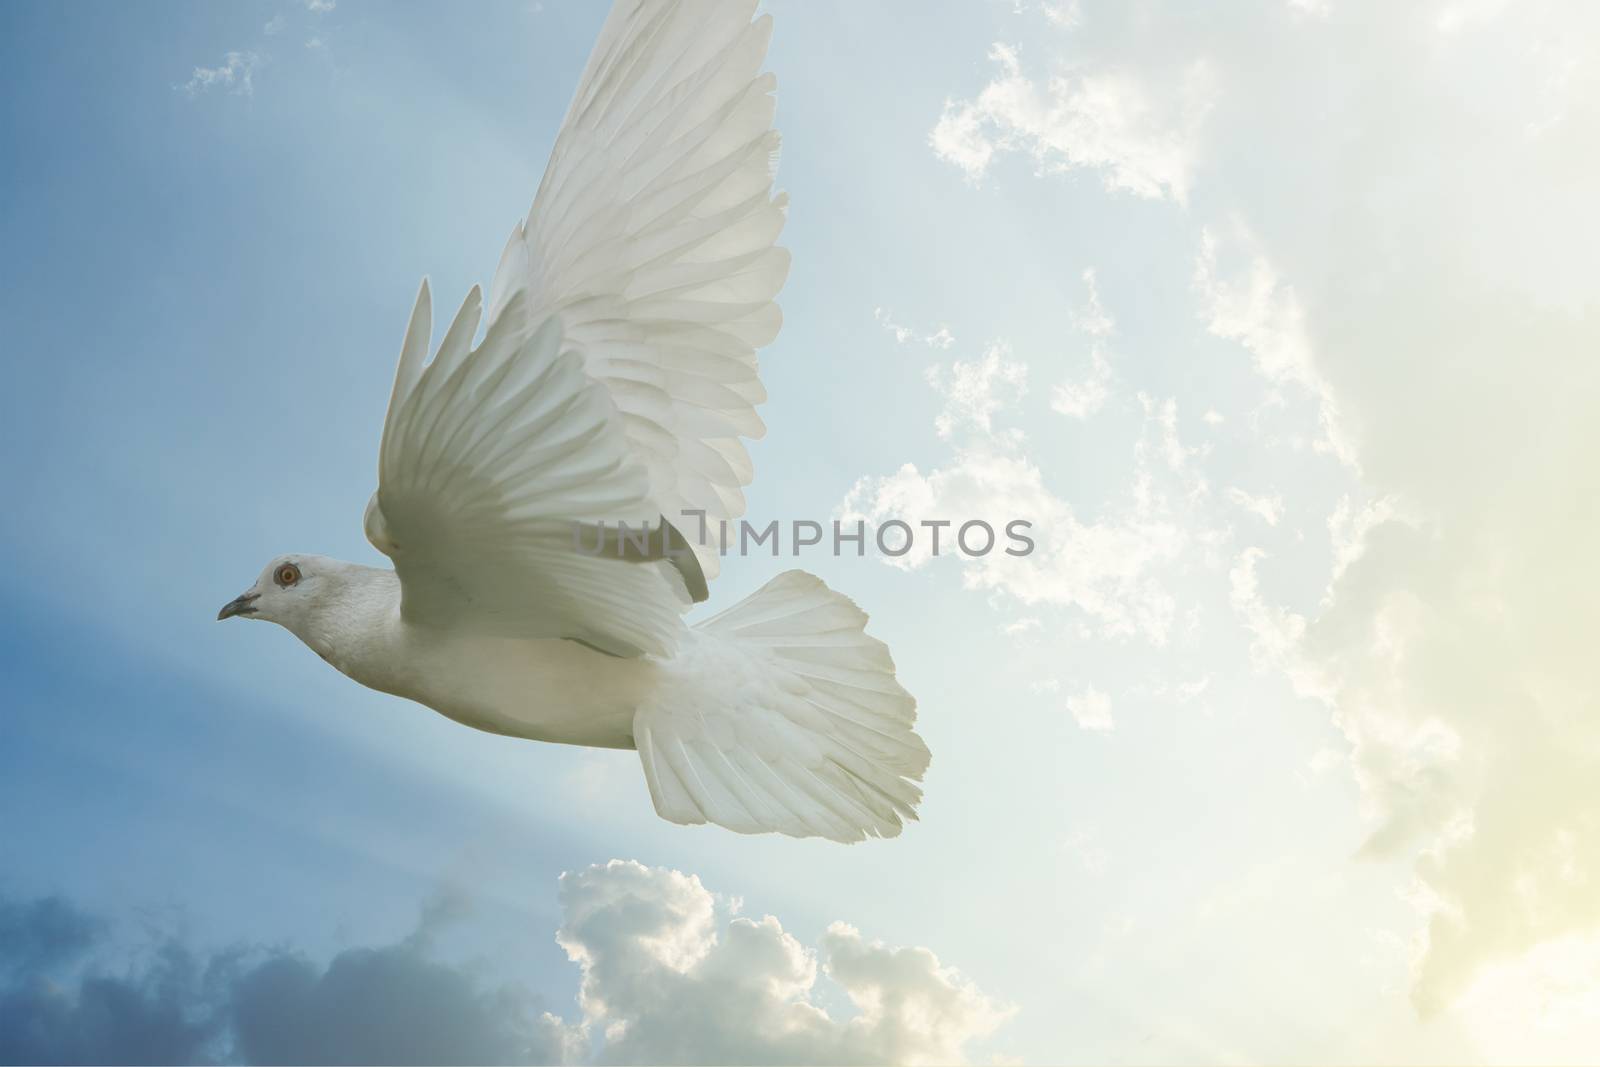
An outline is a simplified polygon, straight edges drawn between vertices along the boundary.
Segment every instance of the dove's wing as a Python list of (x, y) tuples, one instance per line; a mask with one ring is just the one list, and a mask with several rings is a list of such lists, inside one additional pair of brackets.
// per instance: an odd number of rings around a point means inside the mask
[(584, 373), (582, 355), (563, 338), (558, 318), (548, 317), (537, 330), (528, 329), (522, 295), (511, 301), (475, 349), (470, 344), (481, 313), (479, 291), (470, 293), (431, 362), (423, 364), (431, 331), (431, 300), (424, 282), (403, 348), (380, 450), (379, 487), (368, 506), (365, 523), (368, 540), (392, 558), (402, 586), (402, 616), (415, 623), (504, 636), (577, 639), (616, 655), (670, 652), (682, 631), (681, 612), (691, 601), (682, 577), (668, 562), (630, 561), (595, 552), (582, 524), (628, 522), (636, 528), (657, 517), (647, 509), (648, 474), (633, 455), (608, 392)]
[(765, 429), (754, 408), (766, 398), (757, 373), (756, 349), (775, 338), (782, 318), (774, 299), (788, 272), (789, 254), (774, 245), (783, 226), (786, 200), (770, 190), (779, 137), (773, 126), (775, 78), (761, 72), (771, 30), (770, 16), (751, 22), (756, 0), (619, 0), (604, 26), (572, 102), (529, 216), (513, 230), (491, 287), (491, 321), (514, 293), (526, 290), (535, 320), (555, 311), (585, 356), (587, 373), (610, 392), (629, 443), (647, 471), (652, 508), (689, 534), (706, 575), (716, 574), (716, 546), (698, 544), (699, 520), (684, 517), (685, 510), (704, 510), (708, 524), (741, 515), (752, 468), (741, 437), (759, 437)]
[(480, 312), (475, 291), (458, 315), (434, 360), (423, 367), (431, 324), (426, 289), (412, 318), (386, 422), (378, 488), (367, 514), (368, 538), (393, 559), (402, 584), (402, 612), (410, 620), (515, 636), (575, 638), (617, 654), (670, 651), (678, 641), (683, 607), (705, 596), (704, 575), (716, 572), (717, 548), (694, 537), (693, 555), (671, 561), (628, 562), (579, 552), (572, 523), (671, 521), (697, 535), (701, 526), (683, 512), (700, 509), (708, 524), (739, 515), (752, 468), (740, 437), (761, 434), (756, 348), (774, 338), (781, 320), (773, 298), (787, 274), (788, 253), (775, 247), (785, 203), (772, 195), (774, 80), (761, 73), (771, 19), (751, 20), (755, 0), (619, 0), (605, 24), (567, 115), (529, 217), (514, 230), (493, 281), (486, 341), (470, 349)]

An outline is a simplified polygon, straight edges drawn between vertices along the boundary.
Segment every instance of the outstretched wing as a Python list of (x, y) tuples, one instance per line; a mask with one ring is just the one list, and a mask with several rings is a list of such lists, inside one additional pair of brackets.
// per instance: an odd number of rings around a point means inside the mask
[(689, 533), (705, 575), (717, 573), (716, 545), (698, 545), (699, 521), (682, 517), (687, 510), (705, 511), (707, 523), (744, 514), (743, 492), (754, 473), (741, 437), (759, 437), (765, 430), (755, 408), (764, 398), (755, 351), (775, 338), (782, 319), (774, 298), (786, 278), (790, 256), (775, 244), (784, 223), (786, 199), (771, 192), (779, 137), (773, 126), (775, 78), (761, 72), (771, 31), (770, 15), (752, 22), (756, 0), (619, 0), (603, 28), (566, 117), (529, 216), (511, 234), (491, 288), (491, 322), (517, 292), (526, 292), (534, 320), (559, 312), (568, 337), (583, 351), (586, 371), (610, 393), (630, 447), (647, 474), (650, 508)]
[(657, 517), (648, 511), (646, 473), (634, 458), (607, 390), (584, 374), (582, 355), (564, 339), (557, 318), (530, 330), (520, 295), (510, 302), (476, 348), (469, 346), (482, 311), (478, 289), (469, 294), (431, 363), (422, 365), (431, 331), (431, 299), (424, 281), (407, 333), (380, 450), (379, 483), (364, 520), (368, 539), (393, 560), (401, 582), (403, 616), (411, 621), (469, 632), (531, 638), (572, 638), (617, 655), (671, 652), (683, 628), (679, 613), (691, 602), (683, 579), (669, 562), (620, 559), (584, 539), (584, 525), (626, 521), (636, 528)]
[(577, 550), (573, 523), (686, 523), (685, 510), (703, 510), (707, 523), (743, 514), (742, 488), (753, 474), (742, 440), (762, 433), (755, 349), (775, 337), (780, 319), (773, 298), (787, 274), (788, 253), (773, 246), (783, 224), (783, 201), (770, 193), (777, 137), (772, 128), (774, 79), (761, 73), (771, 19), (751, 21), (755, 0), (619, 0), (603, 29), (568, 113), (528, 219), (516, 226), (493, 281), (486, 340), (472, 349), (481, 309), (474, 289), (431, 363), (424, 364), (432, 323), (425, 285), (405, 341), (384, 431), (379, 486), (367, 513), (368, 538), (395, 561), (407, 619), (510, 636), (575, 638), (620, 655), (670, 652), (682, 631), (681, 610), (706, 595), (705, 576), (716, 572), (717, 546), (693, 543), (691, 553), (664, 561), (660, 526), (651, 551), (587, 555)]

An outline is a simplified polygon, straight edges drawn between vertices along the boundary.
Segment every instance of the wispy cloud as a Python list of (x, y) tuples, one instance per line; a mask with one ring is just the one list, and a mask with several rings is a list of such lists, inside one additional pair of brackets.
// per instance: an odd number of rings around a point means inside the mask
[(1284, 515), (1284, 504), (1281, 496), (1275, 493), (1269, 494), (1252, 494), (1238, 487), (1230, 487), (1227, 491), (1226, 495), (1229, 502), (1258, 518), (1269, 526), (1276, 527)]
[(906, 344), (913, 341), (919, 341), (931, 348), (943, 350), (952, 346), (956, 341), (948, 326), (941, 324), (935, 331), (923, 333), (896, 321), (889, 310), (881, 306), (874, 309), (874, 317), (885, 330), (893, 336), (897, 344)]
[(1067, 710), (1081, 729), (1093, 732), (1105, 732), (1113, 730), (1115, 725), (1112, 713), (1112, 703), (1108, 694), (1089, 686), (1069, 696), (1066, 701)]
[[(1231, 226), (1226, 240), (1213, 228), (1203, 229), (1192, 282), (1206, 329), (1215, 336), (1239, 342), (1252, 355), (1257, 371), (1271, 383), (1299, 387), (1314, 397), (1319, 407), (1320, 433), (1312, 446), (1354, 467), (1358, 462), (1352, 436), (1341, 418), (1334, 391), (1319, 369), (1301, 298), (1271, 262), (1255, 236), (1238, 224)], [(1225, 250), (1243, 261), (1229, 270), (1219, 265), (1219, 258)]]
[(1176, 87), (1149, 85), (1143, 76), (1110, 67), (1066, 69), (1040, 82), (1025, 75), (1017, 47), (996, 42), (988, 54), (1000, 72), (974, 99), (948, 102), (929, 136), (936, 155), (963, 170), (973, 182), (982, 178), (996, 155), (1014, 151), (1032, 156), (1041, 172), (1092, 169), (1101, 171), (1106, 188), (1148, 198), (1185, 202), (1193, 177), (1194, 157), (1202, 125), (1215, 97), (1214, 77), (1207, 63), (1196, 61), (1178, 73)]
[(261, 62), (260, 56), (252, 51), (231, 51), (226, 53), (222, 64), (216, 67), (196, 67), (187, 82), (175, 87), (192, 97), (215, 89), (232, 94), (247, 96), (253, 95), (253, 74)]
[(1090, 339), (1089, 366), (1086, 376), (1079, 379), (1062, 381), (1052, 388), (1051, 405), (1054, 410), (1070, 417), (1084, 419), (1098, 412), (1109, 397), (1113, 377), (1105, 345), (1115, 328), (1115, 321), (1101, 303), (1096, 273), (1092, 268), (1084, 271), (1082, 277), (1086, 290), (1086, 304), (1074, 312), (1072, 318), (1074, 330)]
[[(1140, 395), (1145, 423), (1134, 449), (1134, 476), (1126, 491), (1104, 504), (1094, 519), (1085, 521), (1069, 501), (1052, 491), (1016, 419), (1015, 406), (1025, 393), (1029, 368), (1001, 341), (988, 346), (979, 359), (932, 367), (926, 379), (945, 399), (934, 432), (954, 449), (949, 462), (924, 472), (909, 462), (889, 476), (860, 478), (839, 506), (841, 517), (862, 519), (874, 526), (889, 519), (965, 521), (982, 520), (1000, 532), (1014, 519), (1028, 520), (1037, 545), (1029, 555), (959, 555), (963, 584), (973, 589), (1004, 593), (1021, 606), (1056, 605), (1082, 611), (1104, 637), (1137, 635), (1158, 646), (1168, 641), (1179, 609), (1165, 576), (1191, 548), (1208, 545), (1216, 535), (1197, 508), (1210, 493), (1196, 460), (1201, 451), (1180, 439), (1176, 403)], [(935, 563), (931, 538), (918, 538), (909, 553), (884, 561), (905, 570)]]
[(947, 369), (939, 365), (930, 368), (926, 380), (944, 395), (944, 408), (936, 418), (935, 426), (940, 437), (949, 439), (959, 428), (968, 427), (985, 436), (993, 435), (992, 419), (998, 411), (1021, 396), (1027, 388), (1027, 365), (1012, 358), (1009, 346), (1002, 341), (990, 344), (979, 360), (968, 362), (956, 361)]

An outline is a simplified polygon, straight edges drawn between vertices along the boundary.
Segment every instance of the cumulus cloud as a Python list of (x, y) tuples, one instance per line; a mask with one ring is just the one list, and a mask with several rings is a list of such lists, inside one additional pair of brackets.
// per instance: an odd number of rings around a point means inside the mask
[[(565, 919), (557, 939), (583, 973), (580, 998), (585, 1026), (606, 1036), (602, 1059), (607, 1062), (803, 1063), (962, 1063), (966, 1044), (995, 1030), (1012, 1013), (922, 948), (894, 948), (867, 939), (846, 923), (832, 923), (813, 952), (769, 916), (718, 922), (715, 897), (693, 876), (630, 862), (616, 861), (563, 876), (561, 896)], [(849, 1018), (832, 1015), (817, 1000), (819, 973), (841, 988), (856, 1011)]]
[(195, 67), (189, 81), (176, 87), (192, 97), (214, 89), (223, 90), (232, 94), (247, 96), (253, 95), (253, 76), (262, 59), (253, 51), (231, 51), (226, 53), (222, 64), (213, 68)]
[(1571, 0), (1464, 0), (1418, 5), (1290, 0), (1244, 35), (1228, 19), (1199, 21), (1180, 3), (1096, 8), (1094, 24), (1072, 29), (1072, 55), (1048, 81), (1026, 76), (1017, 49), (992, 49), (998, 73), (974, 99), (947, 104), (930, 138), (937, 154), (978, 180), (1008, 150), (1034, 156), (1042, 173), (1093, 166), (1112, 190), (1201, 204), (1192, 290), (1202, 326), (1216, 338), (1238, 343), (1269, 387), (1309, 394), (1320, 412), (1312, 444), (1360, 473), (1366, 504), (1331, 500), (1328, 592), (1313, 611), (1273, 602), (1262, 581), (1281, 561), (1261, 546), (1238, 551), (1230, 576), (1231, 599), (1259, 662), (1286, 671), (1299, 691), (1324, 703), (1350, 745), (1349, 761), (1374, 824), (1364, 854), (1413, 857), (1425, 927), (1416, 962), (1415, 1002), (1430, 1012), (1518, 959), (1543, 967), (1545, 944), (1568, 944), (1600, 927), (1599, 661), (1589, 647), (1600, 628), (1600, 565), (1591, 547), (1600, 541), (1600, 442), (1596, 247), (1600, 237), (1589, 180), (1600, 160), (1600, 10)]
[(201, 1063), (225, 1060), (249, 1063), (546, 1063), (571, 1058), (576, 1048), (572, 1032), (538, 1009), (537, 998), (514, 986), (487, 987), (467, 969), (438, 961), (430, 952), (430, 936), (447, 913), (430, 906), (414, 934), (396, 944), (343, 951), (323, 965), (288, 950), (239, 947), (204, 953), (171, 938), (129, 964), (120, 962), (108, 923), (57, 897), (28, 902), (0, 901), (0, 1063)]
[(234, 1053), (248, 1063), (560, 1063), (576, 1057), (585, 1047), (582, 1036), (563, 1026), (553, 1015), (539, 1011), (537, 999), (514, 985), (488, 988), (473, 979), (470, 970), (431, 959), (415, 938), (395, 945), (341, 952), (325, 966), (289, 954), (275, 956), (238, 975), (231, 989), (231, 1027)]
[[(844, 922), (829, 925), (815, 951), (804, 946), (773, 917), (727, 919), (738, 907), (714, 896), (693, 875), (616, 860), (563, 876), (559, 893), (564, 918), (556, 939), (580, 969), (579, 1020), (565, 1023), (517, 984), (487, 982), (476, 967), (444, 961), (436, 937), (462, 910), (446, 897), (427, 906), (415, 931), (394, 944), (345, 950), (322, 964), (291, 950), (241, 947), (203, 953), (172, 939), (131, 965), (117, 963), (107, 923), (56, 897), (23, 903), (0, 899), (0, 1062), (505, 1063), (623, 1063), (958, 1063), (970, 1042), (991, 1034), (1013, 1013), (923, 948), (895, 948), (870, 940)], [(854, 1010), (833, 1014), (818, 1001), (823, 978), (842, 991)]]
[(62, 977), (73, 973), (83, 958), (104, 941), (107, 924), (56, 897), (26, 902), (0, 900), (0, 1063), (99, 1063), (140, 1062), (186, 1064), (206, 1059), (217, 1030), (214, 1014), (205, 1003), (196, 961), (178, 946), (168, 946), (136, 972), (114, 975), (96, 971), (81, 974), (73, 989), (62, 984)]
[(1482, 968), (1461, 995), (1451, 1015), (1472, 1038), (1488, 1062), (1518, 1062), (1579, 1065), (1592, 1061), (1600, 1026), (1600, 933), (1568, 933), (1542, 943), (1521, 957), (1499, 960)]
[(1161, 85), (1125, 69), (1077, 67), (1063, 70), (1040, 83), (1026, 76), (1016, 47), (996, 42), (988, 52), (999, 73), (971, 100), (948, 102), (929, 139), (935, 152), (975, 180), (982, 179), (995, 155), (1016, 150), (1032, 157), (1041, 173), (1093, 168), (1101, 172), (1106, 188), (1148, 198), (1185, 202), (1191, 182), (1196, 144), (1214, 95), (1214, 77), (1205, 62), (1191, 63)]
[[(1362, 467), (1376, 496), (1393, 502), (1346, 525), (1329, 602), (1294, 637), (1292, 663), (1320, 691), (1352, 746), (1352, 765), (1376, 820), (1368, 853), (1414, 855), (1428, 927), (1417, 962), (1416, 1000), (1424, 1010), (1439, 1010), (1486, 969), (1600, 925), (1600, 714), (1600, 667), (1584, 636), (1600, 631), (1600, 570), (1592, 547), (1600, 538), (1596, 365), (1600, 319), (1567, 309), (1600, 286), (1593, 260), (1572, 258), (1596, 239), (1589, 191), (1569, 175), (1600, 160), (1593, 91), (1600, 62), (1595, 12), (1578, 4), (1534, 4), (1511, 18), (1499, 5), (1455, 4), (1431, 22), (1422, 11), (1400, 21), (1360, 7), (1329, 48), (1361, 57), (1361, 149), (1311, 144), (1309, 128), (1288, 129), (1260, 99), (1290, 92), (1294, 111), (1334, 107), (1327, 85), (1241, 85), (1237, 129), (1314, 159), (1332, 149), (1345, 164), (1302, 185), (1298, 206), (1268, 195), (1250, 198), (1251, 227), (1282, 278), (1291, 279), (1320, 377), (1354, 425)], [(1555, 48), (1582, 50), (1581, 74), (1553, 84), (1546, 62)], [(1364, 53), (1355, 41), (1387, 33), (1391, 46)], [(1314, 218), (1296, 207), (1321, 204)]]
[(1374, 823), (1366, 854), (1413, 857), (1426, 923), (1413, 996), (1425, 1010), (1440, 1009), (1488, 969), (1600, 927), (1600, 710), (1600, 661), (1589, 646), (1599, 629), (1600, 447), (1596, 245), (1600, 237), (1589, 178), (1600, 161), (1600, 10), (1564, 0), (1515, 5), (1475, 1), (1432, 4), (1286, 3), (1247, 36), (1227, 20), (1198, 21), (1178, 2), (1095, 12), (1111, 29), (1074, 29), (1074, 62), (1046, 82), (1027, 78), (1014, 48), (991, 52), (1000, 72), (975, 99), (947, 105), (931, 137), (937, 154), (978, 178), (1007, 150), (1032, 154), (1043, 171), (1095, 167), (1113, 190), (1202, 204), (1193, 290), (1203, 328), (1242, 347), (1266, 383), (1316, 398), (1319, 448), (1358, 468), (1371, 505), (1345, 505), (1324, 601), (1312, 612), (1275, 604), (1262, 590), (1276, 558), (1257, 546), (1238, 554), (1231, 576), (1232, 599), (1260, 660), (1282, 666), (1304, 693), (1323, 701), (1350, 743), (1350, 761)]

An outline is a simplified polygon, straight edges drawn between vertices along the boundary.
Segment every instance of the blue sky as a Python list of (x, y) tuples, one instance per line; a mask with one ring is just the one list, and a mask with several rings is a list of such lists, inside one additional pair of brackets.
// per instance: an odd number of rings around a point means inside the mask
[[(1594, 379), (1574, 355), (1593, 334), (1581, 193), (1591, 49), (1562, 43), (1580, 12), (1554, 3), (1518, 19), (1496, 4), (1428, 4), (1426, 18), (1341, 0), (1230, 4), (1203, 20), (1179, 4), (773, 2), (782, 186), (791, 193), (784, 331), (762, 357), (767, 437), (753, 446), (752, 519), (1026, 509), (1048, 548), (1030, 567), (812, 557), (803, 563), (860, 602), (892, 649), (934, 757), (921, 821), (898, 839), (849, 847), (671, 826), (655, 818), (634, 755), (507, 741), (348, 683), (277, 628), (216, 625), (215, 610), (286, 550), (380, 562), (360, 531), (394, 359), (420, 277), (446, 308), (491, 272), (510, 226), (526, 210), (604, 5), (552, 0), (475, 6), (276, 3), (6, 6), (0, 14), (5, 391), (0, 396), (1, 672), (10, 684), (0, 728), (1, 895), (16, 902), (59, 893), (115, 931), (94, 967), (121, 966), (167, 936), (197, 949), (287, 945), (319, 964), (350, 948), (404, 943), (430, 899), (466, 902), (430, 951), (493, 983), (522, 982), (541, 1008), (578, 1023), (580, 972), (555, 934), (619, 867), (559, 884), (557, 876), (620, 858), (645, 864), (655, 901), (701, 899), (658, 868), (694, 874), (717, 897), (717, 921), (771, 914), (808, 950), (843, 959), (824, 931), (838, 919), (891, 946), (925, 946), (961, 974), (945, 1055), (1047, 1060), (1562, 1058), (1596, 1023), (1569, 1011), (1546, 1045), (1472, 1007), (1526, 986), (1552, 944), (1591, 967), (1593, 916), (1555, 888), (1536, 922), (1488, 886), (1499, 866), (1554, 887), (1552, 871), (1504, 842), (1570, 840), (1577, 870), (1600, 869), (1591, 826), (1565, 821), (1586, 764), (1513, 741), (1504, 708), (1549, 726), (1550, 750), (1587, 751), (1592, 675), (1559, 634), (1583, 631), (1584, 523), (1549, 501), (1586, 485), (1584, 403)], [(788, 563), (730, 558), (709, 606), (732, 604)], [(1487, 784), (1549, 771), (1550, 794), (1509, 800)], [(1099, 381), (1105, 396), (1077, 415), (1062, 409), (1061, 388)], [(837, 1020), (853, 1014), (845, 985), (827, 978), (813, 995)], [(1497, 98), (1476, 62), (1522, 88)], [(1461, 178), (1489, 137), (1502, 151)], [(1515, 374), (1511, 349), (1545, 371)]]

